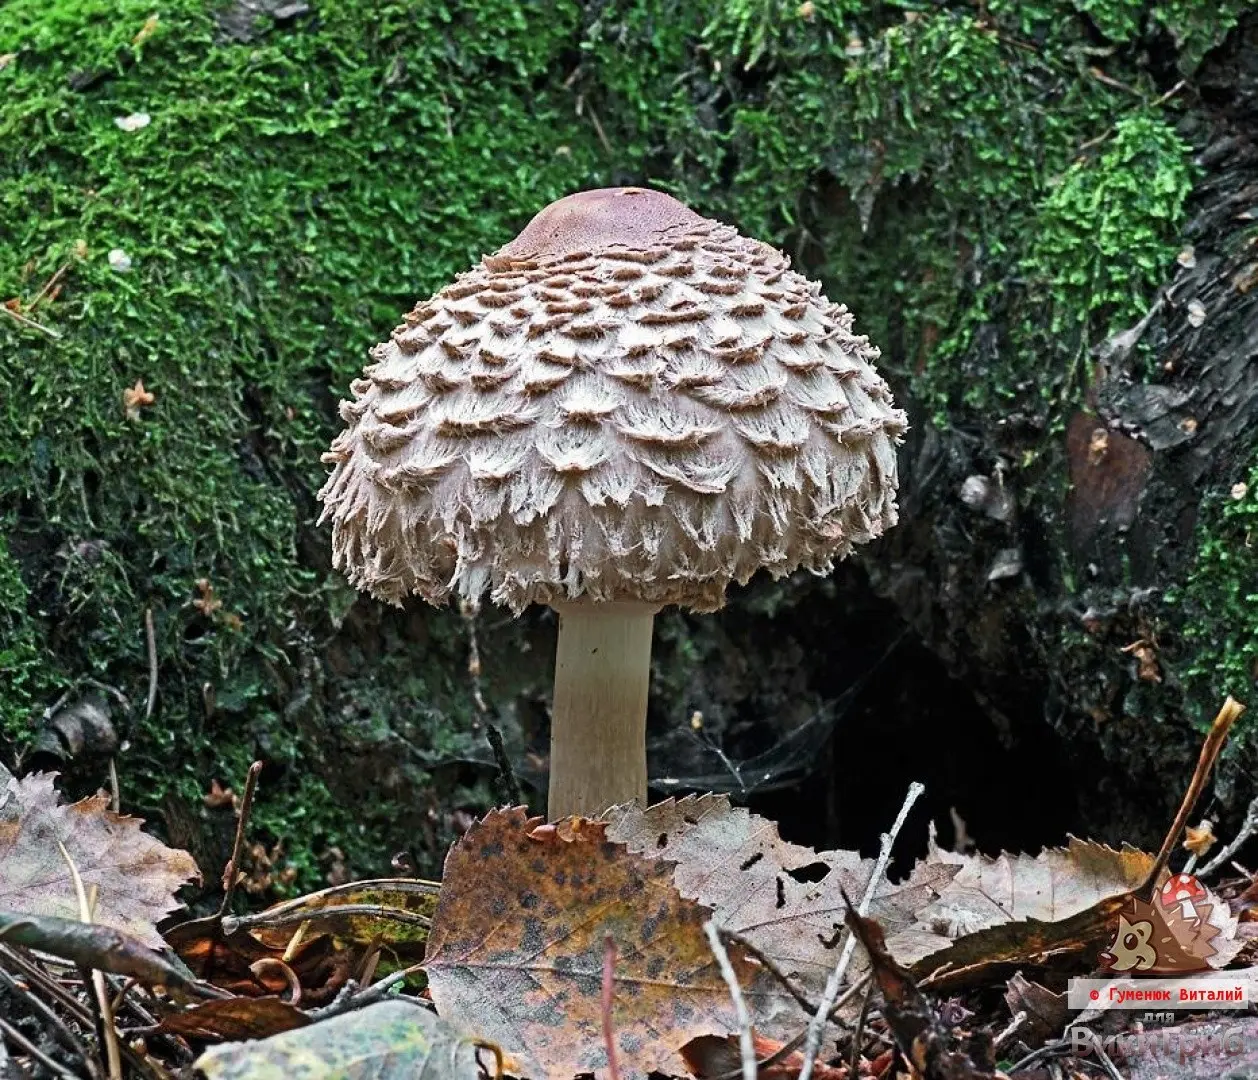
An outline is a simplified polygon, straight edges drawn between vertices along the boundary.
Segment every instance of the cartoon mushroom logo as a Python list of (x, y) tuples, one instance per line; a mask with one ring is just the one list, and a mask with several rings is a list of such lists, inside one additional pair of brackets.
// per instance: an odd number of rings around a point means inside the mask
[(456, 596), (476, 603), (484, 595), (518, 614), (531, 603), (548, 604), (560, 615), (552, 716), (548, 817), (588, 814), (647, 795), (645, 732), (654, 615), (667, 604), (707, 613), (722, 607), (730, 582), (746, 583), (761, 568), (778, 578), (802, 567), (818, 574), (896, 522), (896, 446), (907, 424), (872, 364), (878, 355), (844, 306), (831, 303), (777, 251), (650, 189), (620, 188), (579, 192), (544, 208), (515, 239), (416, 308), (382, 345), (340, 409), (346, 425), (323, 458), (335, 467), (320, 495), (333, 530), (334, 562), (356, 587), (395, 605), (413, 593), (438, 606)]

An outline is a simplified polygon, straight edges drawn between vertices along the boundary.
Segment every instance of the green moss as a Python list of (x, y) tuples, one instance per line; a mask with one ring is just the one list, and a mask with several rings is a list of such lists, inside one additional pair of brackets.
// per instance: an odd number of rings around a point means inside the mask
[(1252, 707), (1258, 703), (1254, 695), (1258, 687), (1258, 446), (1250, 456), (1251, 466), (1231, 487), (1207, 495), (1198, 528), (1199, 546), (1196, 561), (1181, 593), (1171, 599), (1183, 605), (1184, 637), (1188, 647), (1181, 675), (1194, 692), (1193, 700), (1199, 704), (1198, 720), (1207, 722), (1224, 695), (1229, 693)]
[(1153, 291), (1163, 280), (1175, 251), (1176, 230), (1195, 176), (1188, 147), (1161, 117), (1142, 113), (1121, 118), (1099, 156), (1074, 162), (1038, 206), (1032, 242), (1021, 266), (1032, 285), (1045, 291), (1053, 308), (1052, 331), (1060, 332), (1072, 323), (1084, 322), (1100, 314), (1108, 325), (1140, 317)]

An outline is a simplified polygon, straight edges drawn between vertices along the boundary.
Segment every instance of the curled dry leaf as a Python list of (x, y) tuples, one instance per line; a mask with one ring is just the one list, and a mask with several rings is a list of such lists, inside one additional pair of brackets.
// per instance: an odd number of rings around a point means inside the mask
[(202, 1055), (194, 1065), (209, 1080), (292, 1080), (299, 1077), (317, 1077), (321, 1080), (480, 1080), (476, 1054), (478, 1042), (462, 1037), (455, 1029), (419, 1005), (402, 1001), (385, 1001), (302, 1028), (257, 1041), (215, 1047)]
[[(712, 911), (679, 895), (673, 884), (673, 863), (637, 857), (607, 838), (605, 823), (572, 818), (555, 827), (519, 808), (491, 812), (454, 845), (447, 859), (440, 898), (433, 919), (426, 970), (439, 1014), (502, 1045), (520, 1075), (533, 1078), (565, 1077), (607, 1068), (600, 1003), (606, 937), (613, 939), (616, 951), (611, 1018), (621, 1076), (627, 1080), (655, 1071), (675, 1072), (682, 1066), (677, 1052), (695, 1037), (737, 1031), (731, 1002), (702, 930)], [(729, 956), (751, 1007), (758, 1014), (782, 992), (735, 947)]]
[[(845, 909), (842, 892), (862, 896), (875, 862), (848, 851), (818, 851), (781, 840), (776, 823), (732, 806), (726, 796), (705, 795), (661, 802), (645, 810), (633, 804), (609, 810), (608, 839), (624, 842), (631, 851), (644, 857), (675, 861), (674, 883), (682, 895), (712, 907), (720, 925), (744, 938), (770, 959), (812, 999), (817, 1000), (839, 956)], [(913, 925), (917, 912), (936, 899), (958, 869), (938, 861), (919, 864), (908, 882), (882, 885), (871, 904), (871, 913), (893, 930)], [(784, 1040), (797, 1034), (802, 1015), (797, 1004), (783, 1001), (777, 1015), (757, 1014), (757, 1030)], [(864, 977), (860, 965), (852, 969), (849, 981)]]
[(1110, 928), (1133, 890), (1143, 883), (1154, 862), (1153, 856), (1125, 845), (1121, 850), (1072, 838), (1066, 848), (1046, 850), (1038, 856), (1002, 854), (998, 857), (960, 855), (940, 850), (933, 842), (925, 863), (941, 862), (960, 869), (938, 898), (919, 911), (913, 925), (888, 935), (887, 946), (899, 962), (910, 966), (919, 979), (928, 978), (932, 989), (954, 988), (995, 974), (999, 968), (1091, 965), (1109, 942)]
[(846, 921), (870, 959), (874, 980), (882, 996), (884, 1016), (902, 1054), (911, 1065), (913, 1074), (925, 1080), (994, 1080), (994, 1065), (990, 1040), (971, 1049), (952, 1049), (950, 1033), (904, 967), (897, 963), (888, 951), (882, 929), (875, 920), (861, 917), (854, 909), (849, 908)]
[(130, 978), (149, 986), (163, 986), (187, 994), (202, 995), (190, 975), (134, 937), (110, 927), (84, 923), (78, 920), (0, 911), (0, 938), (10, 945), (20, 945), (58, 957), (76, 965)]
[(70, 805), (62, 804), (54, 787), (54, 774), (33, 774), (17, 780), (0, 765), (0, 865), (5, 869), (0, 881), (0, 910), (78, 920), (79, 908), (70, 868), (58, 847), (60, 841), (73, 860), (87, 889), (98, 888), (95, 922), (124, 931), (154, 948), (163, 944), (154, 924), (179, 906), (173, 895), (183, 884), (200, 878), (190, 854), (167, 847), (141, 830), (142, 820), (113, 813), (108, 808), (108, 798), (101, 793)]
[(247, 929), (261, 942), (274, 947), (284, 948), (297, 930), (304, 925), (303, 935), (316, 931), (328, 932), (339, 945), (385, 945), (396, 958), (404, 960), (421, 958), (440, 889), (438, 883), (415, 879), (396, 878), (366, 880), (338, 885), (289, 901), (283, 902), (254, 915), (224, 921), (227, 929)]
[(164, 1017), (159, 1026), (159, 1032), (206, 1040), (239, 1041), (249, 1039), (262, 1039), (307, 1026), (312, 1022), (304, 1012), (274, 997), (237, 997), (211, 1001)]

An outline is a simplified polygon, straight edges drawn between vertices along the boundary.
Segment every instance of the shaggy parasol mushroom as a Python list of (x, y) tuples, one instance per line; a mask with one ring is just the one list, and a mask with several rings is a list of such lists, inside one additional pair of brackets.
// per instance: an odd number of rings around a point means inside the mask
[(333, 526), (334, 561), (357, 587), (394, 604), (415, 592), (432, 604), (489, 596), (518, 614), (531, 603), (549, 604), (560, 616), (552, 722), (549, 817), (596, 814), (612, 803), (646, 799), (645, 725), (653, 618), (664, 604), (706, 613), (721, 608), (729, 582), (744, 583), (762, 568), (777, 578), (803, 566), (818, 574), (896, 522), (896, 445), (907, 424), (871, 363), (878, 355), (843, 306), (832, 304), (777, 251), (652, 190), (625, 188), (576, 193), (543, 209), (517, 238), (415, 309), (384, 343), (340, 410), (347, 425), (324, 458), (336, 466), (320, 496)]

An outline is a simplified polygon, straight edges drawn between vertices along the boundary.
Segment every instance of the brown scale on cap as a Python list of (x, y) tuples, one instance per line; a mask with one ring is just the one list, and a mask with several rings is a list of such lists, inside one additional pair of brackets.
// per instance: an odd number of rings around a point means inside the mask
[(320, 495), (333, 528), (334, 560), (355, 585), (393, 604), (414, 593), (435, 604), (483, 595), (518, 612), (531, 603), (630, 600), (708, 611), (721, 607), (730, 581), (745, 582), (760, 568), (778, 577), (802, 566), (819, 573), (896, 522), (896, 445), (907, 425), (873, 366), (878, 350), (852, 331), (852, 315), (791, 269), (785, 256), (657, 192), (626, 187), (570, 195), (541, 211), (517, 238), (423, 304), (381, 345), (341, 411), (347, 425), (324, 458), (336, 466)]

